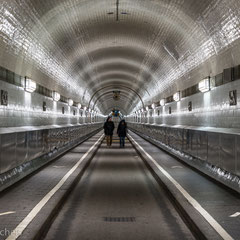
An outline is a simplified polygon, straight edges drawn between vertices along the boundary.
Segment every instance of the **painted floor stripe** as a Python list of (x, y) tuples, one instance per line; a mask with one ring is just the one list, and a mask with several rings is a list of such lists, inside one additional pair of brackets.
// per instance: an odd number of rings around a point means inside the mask
[(230, 217), (236, 217), (240, 216), (240, 212), (236, 212), (236, 213), (229, 216)]
[(202, 207), (186, 190), (166, 171), (145, 151), (130, 135), (129, 136), (134, 143), (140, 148), (142, 152), (144, 152), (146, 156), (150, 159), (159, 170), (168, 178), (183, 195), (192, 206), (203, 216), (206, 220), (216, 231), (224, 240), (233, 240), (233, 239), (219, 223)]
[(30, 223), (51, 198), (63, 185), (66, 181), (78, 167), (81, 163), (88, 155), (97, 144), (102, 140), (103, 136), (103, 134), (95, 143), (81, 158), (65, 175), (53, 189), (39, 202), (23, 220), (12, 232), (12, 234), (6, 239), (9, 240), (14, 240), (18, 238)]
[(66, 166), (53, 166), (53, 168), (64, 168)]
[(15, 211), (8, 211), (10, 212), (0, 213), (0, 216), (7, 215), (15, 213)]
[(176, 168), (181, 169), (184, 167), (180, 166), (173, 166), (170, 168), (174, 169), (178, 169)]

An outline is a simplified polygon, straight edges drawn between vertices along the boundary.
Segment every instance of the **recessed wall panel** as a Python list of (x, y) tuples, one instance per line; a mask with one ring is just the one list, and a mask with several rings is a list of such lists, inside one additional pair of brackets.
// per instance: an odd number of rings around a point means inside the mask
[(220, 160), (222, 168), (230, 172), (235, 173), (236, 173), (235, 164), (235, 135), (227, 134), (220, 134)]
[(208, 143), (207, 132), (201, 131), (199, 131), (198, 140), (198, 155), (199, 159), (206, 161), (207, 161), (208, 147)]
[(236, 175), (240, 176), (240, 136), (237, 136), (236, 139), (236, 155), (237, 153), (236, 162)]
[(10, 134), (2, 134), (1, 137), (1, 173), (5, 172), (17, 166), (16, 153), (16, 134), (14, 133)]
[(28, 148), (28, 143), (27, 139), (28, 135), (27, 132), (19, 132), (18, 134), (17, 132), (17, 137), (16, 152), (16, 156), (17, 164), (20, 165), (26, 161), (27, 160)]

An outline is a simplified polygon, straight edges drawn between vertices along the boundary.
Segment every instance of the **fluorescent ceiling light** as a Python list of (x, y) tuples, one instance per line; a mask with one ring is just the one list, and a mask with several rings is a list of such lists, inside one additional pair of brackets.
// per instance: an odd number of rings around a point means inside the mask
[(54, 91), (53, 94), (53, 100), (55, 101), (59, 101), (60, 99), (60, 94), (58, 92)]
[(173, 96), (174, 101), (180, 101), (180, 91), (176, 92)]
[(35, 91), (36, 89), (36, 82), (29, 78), (25, 78), (25, 89), (24, 87), (25, 91), (26, 91), (31, 93)]
[(202, 92), (206, 92), (210, 90), (210, 79), (208, 78), (201, 80), (198, 85), (199, 90)]

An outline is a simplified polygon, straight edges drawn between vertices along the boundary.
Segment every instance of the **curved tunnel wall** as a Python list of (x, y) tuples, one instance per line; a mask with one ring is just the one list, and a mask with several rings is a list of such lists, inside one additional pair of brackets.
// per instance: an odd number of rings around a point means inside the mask
[(210, 128), (185, 126), (177, 125), (179, 126), (161, 125), (153, 125), (142, 123), (133, 123), (129, 122), (128, 125), (131, 130), (139, 134), (151, 142), (159, 146), (163, 149), (195, 168), (240, 193), (240, 166), (239, 162), (240, 158), (240, 152), (238, 148), (240, 141), (240, 131), (217, 128)]
[[(85, 105), (87, 104), (93, 91), (107, 85), (100, 78), (110, 72), (121, 73), (118, 79), (108, 80), (113, 82), (121, 81), (130, 88), (134, 82), (135, 90), (141, 94), (145, 104), (150, 104), (172, 94), (176, 91), (192, 86), (206, 76), (216, 75), (226, 68), (240, 64), (239, 40), (240, 36), (239, 25), (239, 1), (216, 0), (188, 1), (167, 1), (163, 0), (155, 1), (119, 1), (119, 18), (116, 22), (116, 1), (86, 1), (82, 0), (74, 1), (65, 0), (61, 1), (57, 0), (41, 3), (35, 0), (13, 1), (2, 0), (0, 7), (1, 24), (0, 31), (1, 58), (0, 65), (23, 76), (30, 77), (42, 85), (58, 91), (66, 97), (72, 97), (74, 101), (78, 101)], [(126, 112), (130, 113), (140, 106), (140, 102), (132, 108), (125, 104)], [(99, 110), (104, 113), (109, 104), (101, 106)], [(117, 64), (123, 66), (116, 69)]]
[[(237, 100), (236, 105), (230, 105), (229, 95), (231, 91), (236, 91), (237, 96), (240, 92), (240, 80), (232, 82), (216, 87), (205, 93), (198, 93), (181, 99), (181, 101), (177, 102), (168, 103), (163, 106), (159, 106), (143, 113), (138, 113), (127, 117), (128, 121), (155, 124), (179, 125), (188, 126), (204, 127), (227, 128), (240, 128), (240, 98), (238, 97), (235, 99)], [(190, 112), (188, 108), (190, 101), (192, 104), (192, 109)], [(171, 108), (171, 113), (169, 112), (169, 108)]]
[(102, 128), (102, 123), (92, 123), (90, 124), (74, 125), (42, 127), (10, 128), (0, 129), (0, 191), (1, 191), (23, 178), (27, 175), (30, 174), (49, 162), (55, 159), (59, 156), (72, 148), (89, 137), (100, 131)]
[[(53, 99), (49, 97), (43, 96), (37, 93), (28, 93), (21, 87), (1, 81), (0, 78), (0, 91), (6, 91), (8, 95), (8, 106), (0, 105), (0, 127), (10, 127), (33, 126), (56, 125), (76, 124), (96, 122), (102, 122), (104, 117), (102, 115), (89, 113), (83, 109), (80, 110), (76, 107), (70, 106), (66, 103), (53, 101)], [(43, 111), (43, 102), (47, 103), (46, 104), (46, 111)]]

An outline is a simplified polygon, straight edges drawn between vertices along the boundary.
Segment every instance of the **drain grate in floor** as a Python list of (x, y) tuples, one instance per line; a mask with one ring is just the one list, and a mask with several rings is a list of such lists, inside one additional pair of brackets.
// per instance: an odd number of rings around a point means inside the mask
[(135, 222), (136, 220), (136, 218), (134, 217), (103, 217), (103, 220), (107, 222)]

